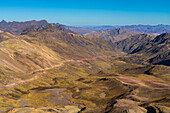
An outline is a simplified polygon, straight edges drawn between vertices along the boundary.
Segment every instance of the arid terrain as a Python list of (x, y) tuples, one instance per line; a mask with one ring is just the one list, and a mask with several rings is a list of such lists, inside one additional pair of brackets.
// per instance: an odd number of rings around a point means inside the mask
[(49, 23), (44, 20), (40, 21), (16, 22), (10, 22), (2, 21), (0, 24), (0, 102), (0, 113), (170, 113), (170, 33), (168, 33), (159, 31), (157, 35), (149, 34), (132, 30), (127, 30), (126, 27), (96, 31), (91, 31), (84, 28), (76, 28), (72, 31), (73, 28), (59, 24)]

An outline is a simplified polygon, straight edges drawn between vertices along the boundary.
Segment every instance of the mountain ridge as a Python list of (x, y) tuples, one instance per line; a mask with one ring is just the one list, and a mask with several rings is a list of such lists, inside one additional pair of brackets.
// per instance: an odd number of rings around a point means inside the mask
[(33, 26), (39, 26), (37, 27), (48, 25), (48, 22), (46, 20), (42, 20), (38, 21), (34, 20), (23, 22), (17, 22), (15, 21), (11, 22), (7, 22), (4, 20), (3, 19), (0, 23), (0, 30), (11, 33), (15, 35), (19, 35), (21, 32), (27, 28), (29, 28)]
[(131, 25), (115, 26), (96, 26), (92, 27), (94, 26), (88, 27), (82, 27), (93, 31), (98, 31), (96, 32), (106, 30), (111, 30), (115, 29), (120, 28), (123, 30), (129, 31), (133, 31), (141, 33), (147, 33), (151, 34), (155, 33), (159, 34), (168, 32), (166, 33), (170, 33), (170, 25), (165, 25), (161, 24), (155, 25), (142, 25), (138, 24), (140, 25)]
[[(168, 33), (170, 33), (170, 25), (166, 25), (160, 24), (158, 25), (133, 25), (117, 26), (100, 26), (80, 27), (68, 26), (64, 25), (65, 28), (70, 30), (76, 33), (83, 34), (91, 33), (96, 32), (111, 30), (117, 29), (119, 28), (126, 31), (132, 31), (142, 33), (148, 33), (154, 35), (155, 35), (167, 32)], [(18, 35), (24, 30), (33, 26), (37, 26), (39, 27), (44, 26), (49, 24), (46, 20), (42, 20), (38, 21), (34, 20), (19, 22), (15, 21), (11, 22), (7, 22), (4, 20), (3, 19), (0, 23), (0, 30), (6, 31), (16, 35), (16, 34)], [(56, 25), (59, 25), (57, 22)], [(18, 28), (20, 29), (17, 29)]]
[[(134, 56), (134, 61), (138, 60), (140, 60), (135, 58), (136, 56), (134, 55), (140, 55), (141, 59), (143, 56), (143, 60), (139, 62), (141, 63), (145, 61), (146, 61), (153, 64), (164, 64), (169, 66), (170, 64), (170, 60), (169, 62), (170, 56), (170, 48), (169, 50), (170, 41), (169, 43), (170, 37), (170, 33), (164, 33), (155, 37), (147, 34), (143, 34), (135, 35), (131, 37), (121, 41), (117, 42), (113, 44), (114, 47), (120, 49), (122, 51), (127, 52), (127, 53), (132, 55), (131, 57), (133, 58)], [(129, 60), (125, 58), (124, 60), (128, 60), (127, 61)]]
[(85, 36), (100, 37), (112, 43), (122, 40), (134, 35), (138, 34), (140, 33), (135, 32), (122, 30), (121, 28), (117, 28), (113, 30), (109, 30), (103, 31), (95, 32), (84, 34)]

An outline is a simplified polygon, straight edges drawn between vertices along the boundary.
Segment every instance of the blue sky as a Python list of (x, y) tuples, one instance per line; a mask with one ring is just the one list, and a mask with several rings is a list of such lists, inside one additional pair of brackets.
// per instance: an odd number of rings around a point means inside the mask
[(77, 25), (75, 26), (84, 25), (120, 25), (143, 24), (169, 24), (170, 26), (170, 0), (0, 0), (0, 20), (13, 21), (41, 20), (45, 19), (49, 22), (59, 23), (69, 25)]

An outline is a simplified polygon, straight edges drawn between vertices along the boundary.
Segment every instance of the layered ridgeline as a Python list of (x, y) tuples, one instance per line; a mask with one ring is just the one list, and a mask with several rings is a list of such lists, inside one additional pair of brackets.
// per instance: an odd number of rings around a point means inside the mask
[(170, 25), (166, 25), (161, 24), (157, 25), (135, 25), (123, 26), (119, 27), (124, 30), (133, 31), (139, 32), (142, 33), (147, 33), (152, 34), (156, 33), (159, 34), (166, 33), (170, 33)]
[[(159, 65), (139, 65), (137, 64), (124, 62), (119, 58), (130, 57), (121, 52), (116, 52), (112, 45), (107, 41), (99, 37), (90, 37), (77, 34), (65, 28), (61, 25), (49, 24), (48, 25), (39, 27), (35, 26), (26, 29), (19, 35), (13, 35), (7, 32), (0, 31), (0, 108), (0, 112), (17, 113), (21, 113), (26, 112), (31, 113), (64, 113), (62, 112), (71, 113), (85, 112), (90, 113), (125, 113), (123, 112), (132, 113), (147, 113), (151, 112), (160, 113), (158, 112), (168, 113), (170, 108), (169, 100), (170, 96), (170, 88), (169, 79), (170, 71), (169, 66)], [(160, 42), (158, 39), (148, 35), (148, 37), (152, 38), (153, 43)], [(162, 46), (167, 41), (163, 41)], [(148, 42), (152, 44), (150, 39)]]
[[(83, 34), (92, 34), (96, 35), (98, 32), (101, 35), (109, 35), (113, 33), (109, 33), (110, 32), (113, 30), (117, 29), (121, 29), (125, 31), (134, 31), (130, 33), (136, 32), (141, 33), (148, 33), (153, 35), (157, 35), (163, 33), (170, 33), (170, 25), (164, 25), (160, 24), (162, 25), (134, 25), (116, 26), (105, 26), (107, 25), (101, 26), (87, 26), (83, 27), (67, 26), (66, 25), (64, 26), (65, 28), (70, 30), (76, 33)], [(41, 26), (45, 26), (49, 24), (46, 20), (42, 20), (38, 21), (34, 20), (23, 22), (17, 22), (15, 21), (11, 22), (7, 22), (4, 20), (3, 19), (0, 23), (0, 30), (8, 32), (15, 35), (19, 35), (24, 30), (27, 28), (30, 28), (34, 26), (41, 27)], [(56, 25), (61, 25), (57, 23), (56, 23)], [(106, 34), (103, 34), (103, 32), (106, 32)], [(108, 30), (108, 33), (107, 32)]]
[(170, 33), (170, 25), (166, 25), (161, 24), (157, 25), (133, 25), (117, 26), (96, 26), (82, 27), (88, 30), (94, 31), (98, 31), (96, 32), (100, 31), (111, 30), (119, 28), (126, 31), (133, 31), (141, 33), (157, 34), (166, 33)]
[(147, 34), (142, 34), (136, 35), (121, 41), (117, 42), (112, 45), (116, 48), (117, 48), (122, 51), (126, 52), (130, 54), (129, 57), (131, 58), (122, 58), (126, 61), (136, 62), (140, 63), (144, 63), (146, 62), (154, 64), (159, 64), (170, 65), (170, 47), (169, 49), (170, 43), (170, 34), (168, 33), (164, 33), (155, 37)]

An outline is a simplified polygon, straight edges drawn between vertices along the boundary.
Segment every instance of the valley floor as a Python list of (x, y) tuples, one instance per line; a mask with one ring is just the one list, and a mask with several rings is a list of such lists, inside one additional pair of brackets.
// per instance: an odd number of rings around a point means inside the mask
[[(62, 62), (57, 65), (51, 67), (33, 71), (28, 74), (23, 76), (31, 76), (26, 79), (22, 79), (22, 76), (18, 78), (1, 87), (0, 98), (0, 108), (1, 112), (18, 113), (28, 112), (29, 113), (45, 113), (49, 112), (56, 113), (61, 113), (65, 112), (72, 113), (83, 112), (92, 113), (102, 113), (106, 112), (113, 113), (121, 113), (125, 112), (132, 113), (151, 113), (150, 111), (157, 113), (168, 113), (170, 110), (170, 96), (169, 67), (160, 65), (153, 65), (147, 66), (134, 64), (116, 60), (115, 61), (116, 57), (97, 56), (92, 58), (75, 60), (66, 60)], [(146, 74), (149, 69), (150, 75)], [(160, 74), (162, 70), (162, 76)]]

